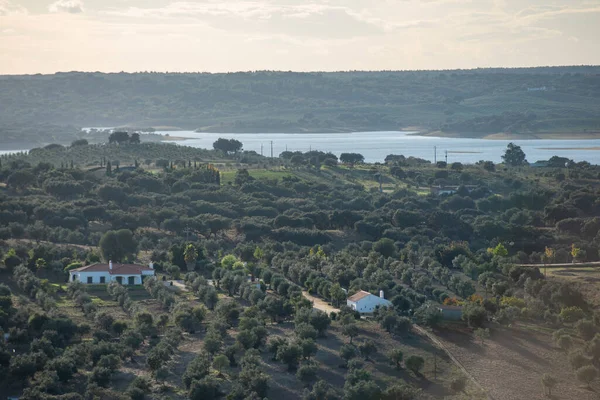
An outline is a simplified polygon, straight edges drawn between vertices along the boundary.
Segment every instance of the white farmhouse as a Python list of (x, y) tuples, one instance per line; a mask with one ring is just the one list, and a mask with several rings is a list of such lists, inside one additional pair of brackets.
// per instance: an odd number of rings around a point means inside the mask
[(384, 292), (380, 290), (380, 296), (378, 297), (368, 292), (361, 290), (347, 299), (347, 305), (352, 309), (361, 313), (371, 313), (375, 310), (377, 306), (382, 307), (391, 307), (392, 303), (384, 298)]
[(85, 284), (106, 284), (114, 281), (124, 285), (139, 285), (143, 283), (143, 277), (156, 275), (151, 262), (148, 266), (134, 264), (121, 264), (110, 262), (107, 264), (98, 263), (74, 269), (69, 271), (69, 282), (79, 281)]

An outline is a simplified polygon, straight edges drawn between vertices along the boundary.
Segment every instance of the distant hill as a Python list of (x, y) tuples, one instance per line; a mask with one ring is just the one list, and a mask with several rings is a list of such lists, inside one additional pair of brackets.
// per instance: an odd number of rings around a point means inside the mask
[[(0, 76), (0, 143), (46, 139), (43, 126), (52, 126), (52, 141), (62, 141), (55, 126), (173, 126), (188, 129), (229, 132), (286, 132), (387, 130), (418, 126), (423, 129), (483, 135), (498, 132), (524, 133), (546, 131), (600, 131), (600, 67), (593, 66), (555, 67), (434, 71), (407, 71), (306, 73), (262, 71), (218, 74), (198, 73), (89, 73), (73, 72), (50, 75)], [(72, 138), (73, 128), (63, 130)]]

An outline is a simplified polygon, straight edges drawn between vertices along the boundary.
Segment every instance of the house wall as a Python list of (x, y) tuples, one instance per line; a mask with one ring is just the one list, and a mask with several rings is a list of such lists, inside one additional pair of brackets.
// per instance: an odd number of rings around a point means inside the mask
[(374, 295), (370, 295), (363, 298), (356, 302), (351, 301), (347, 299), (347, 305), (354, 310), (358, 311), (360, 313), (370, 313), (374, 311), (377, 306), (383, 307), (386, 306), (390, 306), (391, 302)]
[[(69, 281), (73, 281), (73, 276), (77, 276), (76, 280), (80, 281), (85, 284), (87, 284), (87, 278), (92, 276), (92, 284), (100, 284), (100, 277), (104, 276), (106, 285), (112, 281), (117, 281), (117, 277), (122, 277), (122, 285), (128, 285), (129, 277), (134, 277), (134, 285), (142, 285), (142, 275), (111, 275), (107, 272), (100, 271), (92, 272), (80, 271), (82, 272), (70, 272)], [(154, 271), (148, 271), (152, 273), (144, 273), (143, 276), (149, 276), (154, 275)]]
[(76, 280), (81, 282), (87, 285), (87, 278), (92, 276), (93, 284), (100, 284), (100, 277), (105, 277), (106, 283), (109, 283), (111, 279), (110, 275), (106, 272), (100, 271), (90, 272), (82, 271), (72, 272), (71, 270), (70, 274), (69, 281), (73, 281), (73, 277), (76, 276), (77, 278)]
[(461, 320), (462, 318), (462, 310), (454, 310), (443, 309), (439, 310), (441, 311), (443, 319), (448, 320)]

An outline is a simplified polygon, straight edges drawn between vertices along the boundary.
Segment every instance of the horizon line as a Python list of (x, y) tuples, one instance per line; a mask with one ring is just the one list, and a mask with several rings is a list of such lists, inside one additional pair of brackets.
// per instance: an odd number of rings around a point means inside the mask
[(267, 69), (224, 71), (156, 71), (152, 70), (138, 71), (84, 71), (78, 70), (62, 71), (58, 71), (51, 73), (0, 73), (0, 76), (46, 76), (64, 74), (158, 74), (203, 74), (210, 75), (241, 74), (266, 73), (290, 73), (301, 74), (334, 73), (372, 73), (385, 72), (389, 73), (410, 72), (440, 72), (494, 70), (512, 70), (568, 68), (600, 68), (600, 64), (582, 64), (574, 65), (550, 65), (502, 67), (498, 66), (483, 67), (461, 68), (429, 69), (377, 69), (369, 70), (365, 69), (349, 70), (314, 70), (310, 71)]

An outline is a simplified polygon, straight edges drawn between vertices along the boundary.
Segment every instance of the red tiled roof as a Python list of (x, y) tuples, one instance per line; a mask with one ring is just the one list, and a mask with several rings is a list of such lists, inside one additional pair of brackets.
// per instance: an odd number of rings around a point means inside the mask
[(356, 302), (370, 295), (373, 295), (370, 293), (362, 290), (349, 297), (348, 300), (353, 301), (351, 302)]
[(132, 275), (137, 274), (142, 274), (142, 271), (151, 271), (152, 269), (147, 266), (135, 264), (123, 264), (113, 263), (113, 267), (111, 271), (108, 264), (98, 263), (86, 266), (71, 270), (71, 271), (86, 272), (107, 272), (112, 275), (119, 275), (128, 274)]

